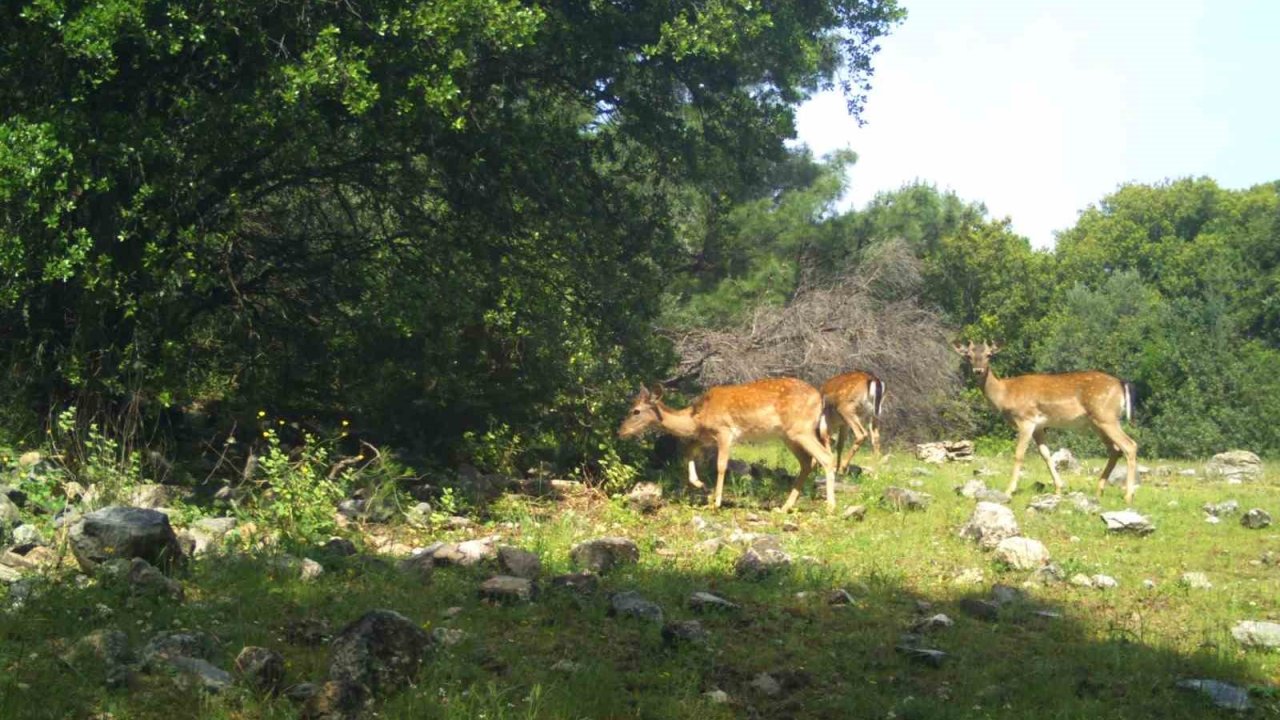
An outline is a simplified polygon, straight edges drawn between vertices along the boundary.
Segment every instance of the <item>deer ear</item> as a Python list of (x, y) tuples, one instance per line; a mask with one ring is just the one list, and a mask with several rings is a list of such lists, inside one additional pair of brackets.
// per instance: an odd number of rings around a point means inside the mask
[(648, 389), (642, 385), (636, 399), (639, 401), (649, 401), (650, 393)]
[(663, 394), (663, 386), (660, 384), (654, 384), (651, 393), (651, 397), (654, 402), (658, 401), (662, 398)]
[(968, 357), (969, 353), (968, 349), (965, 348), (965, 346), (959, 343), (953, 343), (952, 346), (953, 350), (958, 354), (965, 357)]
[(988, 355), (995, 355), (999, 353), (1001, 349), (1000, 343), (992, 342), (988, 348)]

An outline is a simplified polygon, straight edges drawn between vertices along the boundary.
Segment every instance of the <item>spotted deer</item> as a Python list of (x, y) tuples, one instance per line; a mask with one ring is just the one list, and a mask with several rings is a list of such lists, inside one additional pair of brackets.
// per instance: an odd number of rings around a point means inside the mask
[[(884, 382), (870, 372), (854, 371), (835, 376), (827, 381), (821, 389), (829, 431), (837, 437), (834, 455), (838, 472), (844, 472), (853, 457), (865, 441), (870, 438), (876, 459), (881, 456), (879, 420), (885, 389)], [(852, 433), (852, 448), (848, 456), (842, 460), (844, 444)]]
[(1044, 433), (1047, 428), (1092, 428), (1108, 448), (1109, 457), (1098, 483), (1098, 495), (1102, 494), (1110, 474), (1122, 453), (1127, 463), (1125, 503), (1132, 504), (1136, 474), (1137, 444), (1121, 429), (1121, 419), (1130, 420), (1132, 411), (1132, 386), (1099, 370), (1056, 374), (1032, 374), (1000, 379), (990, 367), (990, 359), (1001, 350), (998, 344), (975, 345), (971, 340), (967, 346), (956, 344), (952, 348), (968, 361), (987, 399), (1016, 426), (1018, 434), (1012, 480), (1007, 492), (1011, 495), (1016, 491), (1021, 468), (1027, 447), (1033, 439), (1048, 467), (1058, 494), (1062, 493), (1063, 484), (1053, 463)]
[(711, 505), (721, 507), (724, 478), (734, 442), (780, 437), (800, 463), (800, 472), (782, 511), (787, 512), (795, 505), (803, 485), (817, 463), (826, 471), (826, 498), (828, 510), (834, 510), (834, 461), (828, 448), (828, 435), (821, 394), (806, 382), (793, 378), (769, 378), (743, 384), (712, 387), (685, 409), (676, 409), (663, 404), (661, 387), (640, 390), (619, 430), (620, 438), (634, 438), (654, 428), (685, 440), (689, 483), (698, 488), (704, 487), (697, 477), (694, 457), (700, 448), (713, 446), (717, 449), (716, 486)]

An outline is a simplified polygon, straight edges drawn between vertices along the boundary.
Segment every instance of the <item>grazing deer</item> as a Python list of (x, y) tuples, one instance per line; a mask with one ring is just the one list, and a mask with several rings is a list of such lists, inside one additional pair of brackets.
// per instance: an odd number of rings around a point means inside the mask
[(975, 346), (971, 340), (967, 346), (955, 344), (952, 348), (969, 362), (988, 400), (1016, 426), (1018, 433), (1012, 481), (1007, 492), (1011, 495), (1016, 491), (1020, 471), (1028, 444), (1033, 438), (1050, 471), (1057, 493), (1061, 494), (1063, 486), (1044, 437), (1045, 429), (1051, 427), (1091, 427), (1108, 448), (1109, 458), (1098, 482), (1098, 495), (1102, 494), (1109, 476), (1122, 452), (1127, 464), (1125, 503), (1132, 504), (1136, 474), (1137, 444), (1121, 429), (1120, 419), (1130, 420), (1132, 410), (1132, 389), (1130, 384), (1097, 370), (1056, 374), (1030, 374), (1000, 380), (990, 368), (989, 359), (1000, 351), (999, 345), (985, 343)]
[[(833, 377), (824, 384), (821, 389), (828, 428), (837, 438), (834, 456), (838, 472), (844, 472), (854, 456), (866, 439), (870, 437), (876, 459), (881, 456), (879, 424), (879, 418), (885, 390), (884, 382), (869, 372), (855, 371)], [(848, 457), (841, 461), (845, 443), (851, 432), (853, 436), (852, 448)]]
[(697, 477), (693, 456), (700, 448), (714, 445), (717, 449), (717, 475), (713, 506), (721, 507), (724, 477), (730, 457), (730, 449), (736, 441), (780, 437), (800, 462), (800, 472), (782, 511), (788, 512), (796, 502), (803, 484), (817, 463), (826, 470), (828, 510), (834, 510), (834, 463), (828, 447), (829, 441), (820, 392), (803, 381), (793, 378), (770, 378), (744, 384), (712, 387), (685, 409), (670, 408), (661, 402), (661, 388), (641, 389), (619, 431), (620, 438), (631, 438), (655, 428), (688, 441), (686, 454), (690, 484), (698, 488), (704, 487)]

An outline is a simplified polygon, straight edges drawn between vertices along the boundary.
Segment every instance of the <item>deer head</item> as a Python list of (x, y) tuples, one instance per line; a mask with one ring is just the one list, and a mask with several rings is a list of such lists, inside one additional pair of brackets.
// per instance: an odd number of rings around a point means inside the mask
[(655, 385), (652, 391), (646, 388), (642, 387), (634, 399), (631, 407), (619, 429), (618, 436), (625, 439), (637, 437), (656, 427), (660, 426), (662, 413), (660, 402), (662, 395), (662, 389), (660, 385)]
[(990, 358), (998, 354), (1001, 348), (997, 342), (989, 345), (984, 341), (981, 345), (975, 345), (971, 340), (967, 345), (953, 344), (953, 350), (963, 357), (970, 363), (973, 373), (980, 376), (985, 375), (989, 370)]

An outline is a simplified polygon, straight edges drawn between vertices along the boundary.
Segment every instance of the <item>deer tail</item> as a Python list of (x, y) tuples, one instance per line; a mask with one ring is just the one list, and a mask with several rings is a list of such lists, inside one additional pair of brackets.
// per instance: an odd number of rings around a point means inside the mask
[(1134, 389), (1132, 383), (1127, 381), (1122, 381), (1124, 412), (1125, 422), (1132, 422), (1132, 413), (1135, 402), (1135, 398)]
[(873, 377), (869, 383), (869, 391), (872, 397), (874, 406), (874, 416), (880, 418), (885, 386), (884, 382), (878, 378)]

